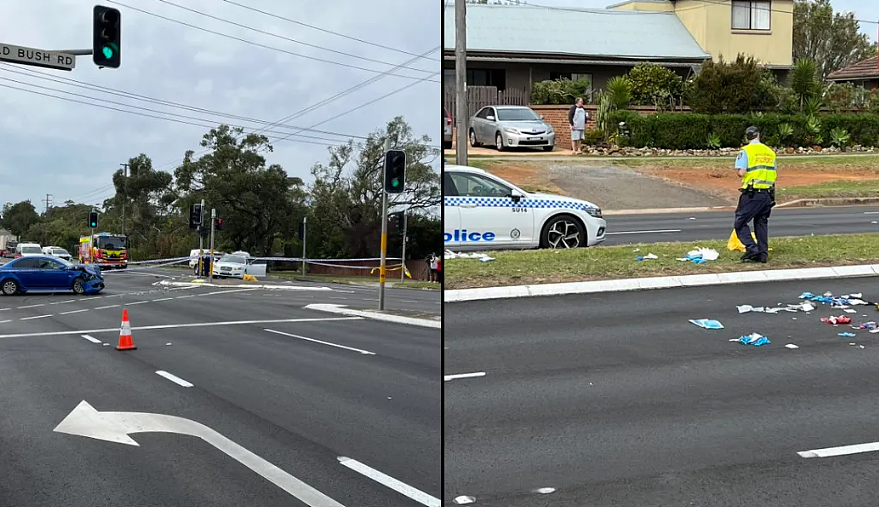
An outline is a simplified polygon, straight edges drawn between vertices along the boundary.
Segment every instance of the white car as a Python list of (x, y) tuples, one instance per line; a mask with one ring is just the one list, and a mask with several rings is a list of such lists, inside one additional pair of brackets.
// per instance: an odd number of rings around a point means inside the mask
[(54, 246), (50, 246), (46, 247), (43, 247), (42, 250), (45, 255), (47, 255), (63, 259), (69, 262), (72, 262), (72, 257), (68, 251), (60, 247)]
[(605, 240), (606, 223), (598, 206), (589, 202), (563, 196), (527, 192), (508, 182), (481, 169), (455, 165), (445, 165), (443, 172), (443, 199), (444, 247), (454, 251), (541, 248), (563, 249), (597, 245)]
[(16, 246), (15, 254), (15, 258), (30, 256), (35, 256), (44, 255), (40, 245), (33, 243), (21, 243)]
[(248, 274), (258, 277), (266, 277), (266, 264), (255, 264), (252, 260), (251, 255), (246, 252), (238, 251), (226, 255), (214, 262), (212, 270), (213, 277), (221, 277), (243, 278), (243, 274)]

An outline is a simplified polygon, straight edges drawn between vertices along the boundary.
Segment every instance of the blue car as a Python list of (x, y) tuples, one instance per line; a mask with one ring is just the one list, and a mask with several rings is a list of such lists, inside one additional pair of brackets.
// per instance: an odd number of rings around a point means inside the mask
[(0, 290), (6, 296), (28, 292), (48, 292), (71, 291), (78, 295), (96, 294), (104, 289), (104, 280), (99, 267), (94, 265), (74, 264), (55, 257), (45, 256), (25, 256), (0, 266)]

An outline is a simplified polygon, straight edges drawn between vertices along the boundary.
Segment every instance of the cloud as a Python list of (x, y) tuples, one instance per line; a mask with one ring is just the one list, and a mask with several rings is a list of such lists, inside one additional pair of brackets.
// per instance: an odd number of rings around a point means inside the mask
[[(385, 72), (390, 66), (278, 39), (183, 10), (158, 0), (119, 0), (128, 7), (107, 3), (122, 11), (122, 66), (118, 69), (97, 69), (89, 57), (80, 56), (72, 73), (0, 63), (0, 203), (31, 199), (41, 211), (47, 193), (59, 204), (69, 199), (95, 204), (112, 195), (111, 174), (130, 158), (145, 152), (159, 169), (172, 171), (187, 149), (200, 150), (199, 141), (209, 127), (176, 123), (163, 113), (133, 109), (132, 105), (191, 117), (174, 119), (208, 126), (226, 122), (257, 129), (261, 124), (177, 108), (119, 94), (109, 94), (77, 85), (84, 83), (206, 109), (273, 122), (308, 108), (377, 74), (300, 57), (212, 34), (142, 13), (139, 9), (248, 41), (311, 57)], [(367, 4), (357, 0), (334, 0), (303, 9), (286, 0), (251, 0), (239, 3), (308, 24), (418, 55), (440, 45), (440, 8), (434, 0), (372, 0)], [(307, 127), (325, 121), (318, 129), (363, 137), (398, 115), (403, 115), (418, 135), (428, 134), (438, 147), (441, 127), (435, 116), (440, 97), (440, 83), (426, 82), (355, 111), (349, 110), (411, 83), (411, 79), (389, 76), (288, 122), (290, 126)], [(2, 28), (4, 43), (48, 49), (88, 49), (91, 39), (91, 5), (77, 0), (42, 0), (40, 11), (24, 0), (6, 0)], [(370, 59), (399, 64), (413, 57), (264, 15), (220, 0), (167, 0), (195, 10), (297, 40)], [(309, 181), (311, 164), (328, 161), (326, 141), (298, 136), (277, 143), (267, 162), (281, 164), (292, 175)], [(410, 64), (431, 73), (403, 69), (398, 73), (439, 80), (440, 52)], [(116, 101), (128, 106), (103, 102), (104, 106), (165, 118), (156, 119), (74, 102)], [(309, 132), (301, 133), (344, 142), (346, 137)], [(63, 100), (28, 92), (62, 96)], [(99, 98), (94, 101), (70, 93)]]

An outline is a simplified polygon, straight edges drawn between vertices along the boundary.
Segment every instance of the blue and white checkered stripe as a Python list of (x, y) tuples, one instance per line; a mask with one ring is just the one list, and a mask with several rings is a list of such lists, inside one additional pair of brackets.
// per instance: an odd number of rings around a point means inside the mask
[(464, 197), (444, 197), (444, 205), (449, 206), (460, 206), (466, 204), (474, 204), (478, 207), (507, 207), (544, 208), (555, 208), (581, 210), (587, 210), (592, 208), (584, 203), (573, 202), (564, 200), (546, 199), (522, 199), (518, 203), (509, 198)]

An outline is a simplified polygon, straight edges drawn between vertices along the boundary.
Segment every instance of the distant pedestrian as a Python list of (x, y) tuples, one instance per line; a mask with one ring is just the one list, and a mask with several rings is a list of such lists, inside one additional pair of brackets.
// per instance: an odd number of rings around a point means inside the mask
[(442, 284), (443, 282), (442, 262), (441, 258), (437, 257), (436, 279), (437, 283)]
[[(743, 262), (767, 263), (768, 259), (768, 220), (775, 202), (775, 185), (777, 177), (777, 160), (775, 152), (761, 142), (760, 133), (756, 126), (746, 128), (746, 137), (750, 144), (743, 147), (736, 160), (735, 166), (738, 175), (742, 178), (741, 193), (735, 215), (734, 228), (737, 236), (746, 249), (741, 258)], [(756, 244), (752, 238), (748, 223), (753, 220), (756, 239)]]
[(430, 274), (429, 273), (430, 282), (438, 282), (438, 270), (439, 260), (437, 256), (433, 253), (431, 253), (428, 259), (429, 264), (429, 268)]
[(580, 151), (581, 141), (583, 138), (588, 118), (588, 113), (585, 108), (583, 99), (578, 97), (573, 106), (569, 109), (568, 115), (571, 131), (572, 155), (577, 155)]

